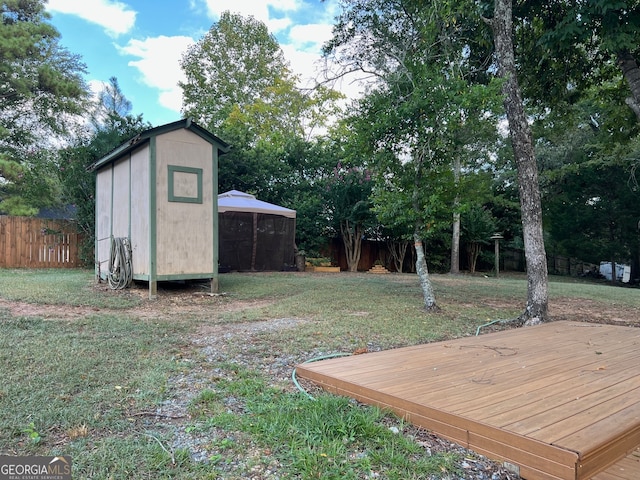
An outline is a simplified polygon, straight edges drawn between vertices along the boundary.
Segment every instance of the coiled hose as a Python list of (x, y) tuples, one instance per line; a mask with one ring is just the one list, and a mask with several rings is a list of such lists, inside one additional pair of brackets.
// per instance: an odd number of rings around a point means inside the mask
[(109, 262), (109, 268), (107, 277), (110, 288), (115, 289), (123, 289), (129, 287), (133, 280), (132, 255), (130, 242), (128, 238), (124, 237), (112, 237)]

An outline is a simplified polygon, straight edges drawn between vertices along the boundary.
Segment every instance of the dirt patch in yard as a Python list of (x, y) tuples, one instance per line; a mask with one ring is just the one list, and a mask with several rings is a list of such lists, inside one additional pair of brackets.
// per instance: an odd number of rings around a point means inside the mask
[(550, 302), (549, 311), (553, 320), (557, 321), (564, 320), (612, 324), (617, 325), (640, 326), (640, 310), (626, 306), (606, 305), (588, 299), (558, 298)]
[(275, 300), (241, 300), (225, 294), (211, 294), (206, 291), (201, 284), (179, 284), (175, 286), (164, 286), (159, 291), (158, 297), (153, 300), (148, 300), (148, 291), (146, 287), (135, 285), (125, 290), (112, 290), (105, 284), (97, 284), (92, 287), (98, 295), (118, 296), (130, 301), (133, 296), (139, 305), (126, 308), (106, 308), (79, 306), (39, 304), (7, 300), (0, 298), (0, 308), (9, 312), (13, 317), (38, 317), (46, 319), (73, 319), (107, 313), (123, 313), (134, 318), (147, 319), (171, 319), (178, 322), (181, 318), (204, 319), (215, 317), (221, 313), (239, 311), (271, 305)]
[[(0, 298), (0, 308), (8, 311), (12, 316), (37, 317), (48, 319), (71, 319), (112, 312), (123, 312), (132, 317), (144, 319), (168, 319), (177, 320), (187, 317), (193, 319), (212, 319), (222, 313), (235, 312), (269, 306), (276, 301), (272, 299), (244, 300), (224, 293), (218, 294), (210, 294), (206, 283), (164, 285), (160, 288), (156, 299), (149, 300), (146, 285), (135, 285), (129, 289), (121, 291), (111, 290), (105, 283), (92, 286), (97, 295), (111, 295), (126, 298), (135, 297), (139, 302), (138, 306), (122, 309), (114, 309), (78, 306), (35, 304), (10, 301)], [(587, 299), (565, 298), (556, 298), (549, 301), (549, 311), (553, 321), (562, 320), (640, 326), (640, 309), (619, 305), (607, 305)], [(496, 299), (486, 299), (482, 305), (497, 309), (517, 309), (522, 306), (521, 302)], [(261, 328), (255, 321), (244, 324), (225, 324), (224, 329), (235, 328), (245, 331), (253, 324), (257, 330)], [(438, 276), (438, 282), (449, 282), (449, 276)], [(350, 315), (365, 315), (370, 312), (354, 312)], [(202, 328), (222, 328), (206, 326)]]

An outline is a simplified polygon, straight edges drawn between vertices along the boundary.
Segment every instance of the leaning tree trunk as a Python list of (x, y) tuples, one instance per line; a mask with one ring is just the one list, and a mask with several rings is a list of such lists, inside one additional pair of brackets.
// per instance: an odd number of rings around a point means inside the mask
[(425, 310), (430, 311), (434, 311), (438, 310), (434, 292), (429, 276), (424, 250), (421, 237), (421, 233), (424, 223), (422, 219), (422, 214), (419, 201), (419, 191), (421, 184), (424, 158), (422, 152), (419, 157), (415, 159), (415, 167), (414, 186), (412, 200), (412, 204), (416, 217), (414, 229), (414, 247), (416, 255), (416, 269), (423, 295)]
[(534, 154), (531, 130), (525, 113), (520, 89), (517, 79), (513, 41), (512, 18), (512, 0), (494, 0), (494, 18), (488, 21), (492, 27), (500, 77), (506, 79), (503, 88), (504, 100), (514, 154), (517, 165), (520, 200), (528, 284), (528, 295), (526, 307), (519, 319), (527, 325), (537, 324), (548, 320), (548, 278), (546, 256), (543, 235), (541, 203), (536, 160)]
[(629, 86), (631, 92), (631, 96), (625, 100), (627, 104), (633, 111), (640, 123), (640, 69), (636, 60), (629, 52), (619, 52), (617, 56), (618, 64), (622, 71), (623, 75)]
[(416, 271), (418, 275), (423, 294), (425, 309), (429, 311), (437, 310), (435, 295), (430, 279), (423, 247), (422, 241), (417, 231), (414, 235), (414, 244), (416, 255)]

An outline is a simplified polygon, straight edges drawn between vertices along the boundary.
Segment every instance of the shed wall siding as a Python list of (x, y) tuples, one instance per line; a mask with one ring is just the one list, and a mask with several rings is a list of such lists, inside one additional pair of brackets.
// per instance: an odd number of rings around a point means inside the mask
[(112, 236), (119, 237), (129, 238), (130, 230), (130, 207), (131, 203), (130, 194), (130, 158), (127, 156), (113, 164), (113, 201)]
[(131, 159), (131, 175), (132, 179), (131, 186), (131, 240), (133, 272), (134, 276), (148, 276), (150, 272), (149, 265), (150, 246), (149, 245), (149, 217), (150, 213), (149, 206), (150, 193), (149, 176), (149, 146), (145, 145), (142, 149), (133, 152)]
[[(177, 130), (157, 137), (157, 154), (156, 158), (157, 176), (157, 276), (175, 276), (193, 274), (213, 274), (214, 256), (213, 248), (214, 244), (213, 193), (213, 146), (197, 135), (187, 130)], [(202, 169), (202, 203), (191, 203), (179, 201), (169, 201), (169, 166)], [(189, 192), (189, 188), (180, 187), (180, 191)]]
[(99, 265), (98, 270), (101, 277), (104, 278), (108, 268), (111, 232), (112, 183), (112, 165), (101, 170), (97, 173), (96, 182), (96, 261)]

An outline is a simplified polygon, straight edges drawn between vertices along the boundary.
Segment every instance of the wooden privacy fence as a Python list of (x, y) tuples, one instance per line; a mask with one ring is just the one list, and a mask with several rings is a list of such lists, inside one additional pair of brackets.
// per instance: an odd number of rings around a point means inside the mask
[(0, 267), (5, 268), (75, 268), (79, 266), (78, 247), (79, 240), (75, 222), (67, 220), (55, 220), (26, 217), (0, 216)]

